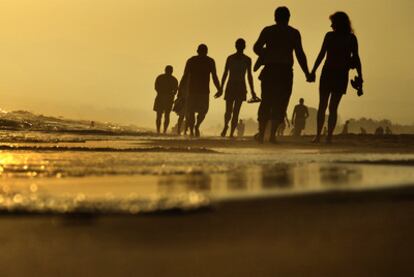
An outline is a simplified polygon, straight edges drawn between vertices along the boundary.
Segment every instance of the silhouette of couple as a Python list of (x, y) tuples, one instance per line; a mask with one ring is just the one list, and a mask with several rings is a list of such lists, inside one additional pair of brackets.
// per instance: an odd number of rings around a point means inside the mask
[(308, 69), (306, 57), (302, 47), (300, 32), (289, 25), (290, 13), (287, 7), (278, 7), (275, 11), (275, 18), (276, 24), (264, 28), (254, 46), (254, 52), (260, 56), (255, 68), (264, 65), (259, 77), (261, 81), (262, 99), (258, 112), (259, 132), (256, 137), (259, 142), (263, 143), (267, 121), (272, 120), (270, 142), (276, 143), (276, 133), (278, 126), (283, 122), (292, 91), (293, 77), (293, 51), (308, 82), (314, 82), (316, 78), (316, 70), (326, 55), (326, 59), (321, 73), (319, 91), (320, 97), (317, 121), (317, 134), (313, 141), (319, 143), (326, 110), (329, 104), (329, 113), (327, 142), (331, 142), (337, 119), (337, 111), (342, 95), (346, 93), (349, 69), (356, 68), (358, 76), (355, 80), (357, 89), (362, 93), (362, 77), (361, 64), (359, 56), (357, 39), (353, 32), (349, 18), (344, 12), (337, 12), (330, 16), (332, 31), (327, 33), (314, 66), (310, 73)]
[[(327, 33), (324, 39), (321, 50), (315, 62), (313, 69), (309, 72), (306, 56), (303, 50), (300, 32), (289, 25), (290, 13), (288, 7), (278, 7), (275, 11), (275, 24), (264, 28), (253, 48), (254, 52), (259, 56), (254, 68), (256, 70), (263, 66), (259, 76), (261, 83), (261, 101), (258, 112), (259, 131), (256, 138), (259, 142), (263, 143), (267, 122), (271, 120), (270, 142), (276, 143), (276, 132), (279, 126), (284, 120), (292, 91), (293, 79), (293, 51), (308, 82), (315, 82), (317, 69), (322, 61), (326, 56), (320, 79), (319, 90), (320, 97), (317, 120), (317, 133), (314, 141), (319, 143), (326, 110), (329, 106), (327, 142), (331, 142), (337, 119), (337, 111), (342, 95), (346, 93), (350, 69), (356, 69), (358, 76), (352, 81), (352, 86), (358, 90), (358, 95), (362, 95), (362, 72), (357, 39), (353, 32), (349, 18), (345, 12), (337, 12), (330, 16), (332, 31)], [(190, 130), (190, 134), (200, 135), (199, 128), (208, 110), (209, 104), (209, 83), (211, 75), (217, 90), (215, 97), (220, 97), (223, 92), (223, 86), (229, 74), (225, 97), (226, 103), (225, 123), (222, 136), (226, 135), (228, 124), (231, 119), (231, 128), (230, 135), (232, 136), (238, 121), (238, 116), (242, 102), (246, 100), (246, 90), (245, 77), (247, 73), (252, 97), (256, 98), (251, 71), (251, 59), (242, 53), (245, 47), (245, 40), (239, 39), (236, 43), (237, 52), (227, 58), (221, 86), (218, 79), (214, 60), (207, 56), (207, 45), (201, 44), (198, 48), (198, 55), (193, 57), (188, 60), (180, 83), (178, 103), (183, 102), (182, 108), (186, 118), (186, 124)], [(176, 81), (171, 81), (168, 95), (177, 91)], [(170, 105), (165, 105), (165, 120), (169, 119)]]

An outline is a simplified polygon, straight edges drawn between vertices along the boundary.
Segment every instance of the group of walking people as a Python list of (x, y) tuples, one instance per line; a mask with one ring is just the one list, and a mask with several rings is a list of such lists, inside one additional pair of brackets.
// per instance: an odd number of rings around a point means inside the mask
[[(326, 110), (329, 109), (327, 142), (331, 142), (337, 119), (337, 110), (342, 97), (346, 92), (348, 84), (350, 69), (356, 69), (358, 75), (351, 82), (352, 86), (358, 90), (358, 96), (362, 95), (362, 86), (363, 80), (357, 39), (353, 32), (350, 20), (347, 14), (343, 12), (337, 12), (330, 16), (332, 31), (326, 34), (319, 54), (311, 71), (309, 71), (306, 57), (302, 45), (300, 32), (289, 25), (290, 13), (288, 7), (278, 7), (275, 11), (275, 24), (264, 28), (252, 49), (259, 56), (253, 67), (255, 71), (262, 68), (259, 77), (261, 84), (261, 102), (255, 92), (252, 71), (252, 59), (243, 53), (247, 43), (242, 39), (238, 39), (235, 44), (236, 52), (227, 58), (223, 75), (220, 83), (218, 78), (214, 59), (208, 56), (208, 47), (204, 44), (199, 44), (196, 55), (188, 59), (180, 83), (172, 74), (173, 70), (172, 66), (167, 66), (164, 74), (157, 77), (155, 84), (157, 95), (153, 109), (157, 112), (157, 132), (161, 131), (161, 118), (164, 113), (164, 133), (168, 128), (170, 111), (174, 110), (179, 116), (177, 127), (178, 134), (188, 129), (191, 136), (200, 136), (200, 127), (209, 109), (210, 85), (211, 78), (217, 90), (214, 98), (220, 98), (223, 94), (226, 102), (226, 109), (224, 117), (224, 127), (220, 135), (226, 136), (229, 128), (231, 138), (237, 127), (239, 114), (242, 104), (247, 98), (246, 74), (250, 90), (251, 96), (250, 102), (260, 102), (258, 113), (259, 132), (255, 137), (259, 143), (263, 143), (266, 127), (270, 120), (270, 142), (275, 144), (277, 130), (285, 120), (287, 109), (292, 92), (294, 54), (308, 82), (315, 82), (317, 69), (326, 56), (325, 62), (321, 72), (319, 88), (319, 102), (316, 135), (313, 142), (319, 142), (325, 119)], [(304, 113), (303, 108), (299, 106), (296, 113)], [(177, 99), (173, 100), (178, 91)]]

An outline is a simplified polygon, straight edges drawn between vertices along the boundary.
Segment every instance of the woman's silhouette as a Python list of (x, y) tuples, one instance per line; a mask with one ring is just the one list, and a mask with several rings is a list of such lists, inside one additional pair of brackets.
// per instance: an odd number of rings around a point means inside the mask
[(308, 81), (314, 81), (316, 71), (326, 54), (326, 59), (321, 73), (319, 89), (320, 94), (320, 98), (317, 119), (317, 133), (314, 142), (319, 142), (325, 118), (325, 113), (329, 102), (328, 134), (326, 139), (329, 144), (332, 140), (332, 136), (337, 120), (337, 111), (342, 95), (346, 93), (349, 76), (348, 78), (349, 69), (356, 68), (358, 75), (361, 89), (362, 91), (362, 77), (361, 64), (358, 52), (358, 44), (357, 39), (353, 32), (350, 20), (347, 14), (343, 12), (337, 12), (330, 16), (331, 24), (333, 32), (328, 32), (325, 36), (321, 50), (316, 60)]

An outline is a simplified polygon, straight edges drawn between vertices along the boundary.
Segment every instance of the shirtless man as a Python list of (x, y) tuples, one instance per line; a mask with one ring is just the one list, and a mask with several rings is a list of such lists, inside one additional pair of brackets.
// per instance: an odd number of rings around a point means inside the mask
[(308, 108), (304, 104), (304, 99), (300, 97), (299, 104), (295, 106), (292, 116), (292, 122), (294, 126), (294, 136), (301, 136), (301, 134), (305, 127), (306, 121), (306, 120), (309, 116)]
[[(210, 91), (209, 87), (210, 81), (210, 76), (212, 77), (214, 84), (218, 91), (218, 93), (221, 93), (221, 89), (218, 77), (216, 71), (215, 61), (207, 55), (208, 49), (205, 44), (199, 44), (197, 51), (198, 55), (192, 57), (187, 61), (182, 79), (181, 80), (180, 84), (188, 84), (188, 91), (186, 107), (186, 117), (187, 125), (190, 130), (190, 136), (200, 137), (200, 133), (199, 129), (201, 124), (205, 118), (209, 108), (209, 97)], [(197, 122), (195, 119), (195, 115), (197, 112)]]
[(263, 143), (265, 129), (268, 121), (271, 120), (272, 124), (270, 142), (276, 143), (276, 138), (275, 136), (277, 128), (284, 118), (292, 91), (293, 79), (293, 51), (308, 81), (310, 77), (305, 54), (302, 47), (301, 36), (298, 30), (289, 25), (290, 13), (287, 7), (278, 7), (275, 11), (275, 18), (276, 24), (264, 28), (254, 46), (254, 52), (259, 55), (260, 59), (264, 65), (259, 77), (261, 81), (262, 97), (258, 112), (259, 130), (257, 137), (258, 143)]
[(172, 109), (173, 104), (175, 95), (178, 89), (178, 82), (176, 78), (172, 75), (173, 71), (173, 67), (170, 65), (165, 66), (165, 73), (160, 75), (156, 78), (155, 85), (155, 89), (157, 93), (154, 103), (153, 109), (156, 113), (156, 125), (157, 133), (160, 134), (162, 116), (164, 113), (164, 127), (163, 131), (165, 134), (169, 126), (170, 118), (170, 113)]
[[(221, 83), (222, 87), (222, 90), (229, 74), (229, 77), (225, 92), (226, 109), (224, 117), (224, 127), (221, 133), (221, 137), (225, 137), (228, 129), (228, 125), (231, 119), (230, 137), (234, 137), (234, 132), (237, 126), (239, 114), (243, 101), (246, 101), (246, 96), (247, 92), (245, 78), (247, 73), (248, 80), (251, 94), (253, 99), (257, 97), (254, 91), (252, 72), (252, 62), (250, 58), (243, 53), (246, 45), (244, 39), (239, 38), (236, 42), (235, 45), (237, 52), (229, 56), (227, 59)], [(223, 94), (221, 93), (215, 95), (216, 99)]]

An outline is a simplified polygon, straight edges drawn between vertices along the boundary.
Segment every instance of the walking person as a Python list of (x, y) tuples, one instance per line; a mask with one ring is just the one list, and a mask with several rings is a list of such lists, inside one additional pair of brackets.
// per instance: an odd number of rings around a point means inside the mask
[[(252, 98), (253, 99), (257, 98), (254, 89), (252, 71), (252, 59), (243, 53), (245, 48), (246, 44), (244, 39), (239, 38), (236, 42), (235, 45), (237, 51), (228, 57), (226, 63), (221, 82), (222, 92), (228, 76), (229, 76), (225, 92), (226, 109), (224, 117), (224, 127), (221, 133), (221, 137), (225, 137), (229, 126), (228, 125), (231, 119), (230, 137), (234, 137), (234, 132), (237, 126), (240, 111), (242, 103), (246, 100), (246, 96), (247, 92), (245, 79), (247, 74), (248, 81)], [(216, 94), (216, 98), (220, 97), (222, 93)]]
[(355, 68), (358, 75), (356, 79), (358, 83), (358, 95), (362, 95), (362, 72), (360, 59), (358, 51), (358, 42), (351, 25), (351, 22), (347, 14), (343, 12), (337, 12), (330, 16), (332, 31), (326, 34), (321, 49), (311, 73), (311, 77), (308, 81), (313, 81), (315, 78), (316, 70), (326, 55), (325, 63), (323, 67), (320, 79), (319, 92), (320, 97), (317, 117), (317, 134), (312, 142), (319, 143), (321, 133), (325, 119), (325, 112), (329, 104), (328, 130), (326, 143), (331, 143), (333, 134), (337, 120), (337, 110), (342, 97), (346, 93), (349, 76), (349, 70)]
[[(187, 126), (189, 127), (191, 136), (195, 135), (196, 137), (200, 137), (200, 126), (205, 118), (209, 108), (209, 101), (210, 91), (209, 87), (210, 81), (210, 76), (212, 77), (214, 84), (217, 89), (217, 94), (221, 94), (221, 89), (218, 77), (216, 71), (215, 61), (207, 55), (208, 49), (205, 44), (199, 44), (197, 51), (198, 55), (192, 57), (187, 61), (183, 75), (180, 83), (185, 84), (188, 82), (188, 91), (186, 107), (186, 118)], [(195, 114), (197, 114), (197, 120), (195, 115)]]
[(301, 136), (302, 131), (305, 129), (306, 121), (306, 120), (309, 116), (308, 108), (304, 104), (304, 99), (300, 97), (299, 104), (295, 106), (292, 116), (292, 123), (294, 127), (294, 136)]
[(259, 132), (257, 136), (258, 143), (263, 143), (266, 125), (270, 119), (272, 122), (270, 140), (271, 143), (276, 143), (276, 132), (279, 125), (284, 119), (292, 91), (293, 79), (293, 52), (295, 52), (296, 57), (307, 79), (309, 79), (309, 74), (306, 57), (302, 47), (301, 36), (299, 31), (293, 27), (289, 26), (290, 12), (287, 7), (278, 7), (275, 11), (275, 18), (276, 24), (264, 28), (254, 46), (254, 51), (259, 57), (260, 62), (264, 64), (264, 67), (260, 74), (259, 79), (261, 80), (262, 100), (260, 104), (258, 114), (259, 128)]
[(163, 133), (165, 134), (168, 128), (170, 120), (170, 113), (172, 109), (174, 98), (178, 88), (178, 82), (176, 78), (172, 75), (173, 71), (173, 67), (170, 65), (165, 66), (165, 73), (160, 75), (156, 78), (155, 85), (155, 89), (157, 93), (154, 103), (153, 109), (156, 113), (156, 126), (157, 132), (159, 135), (161, 127), (162, 115), (164, 115), (164, 124)]

